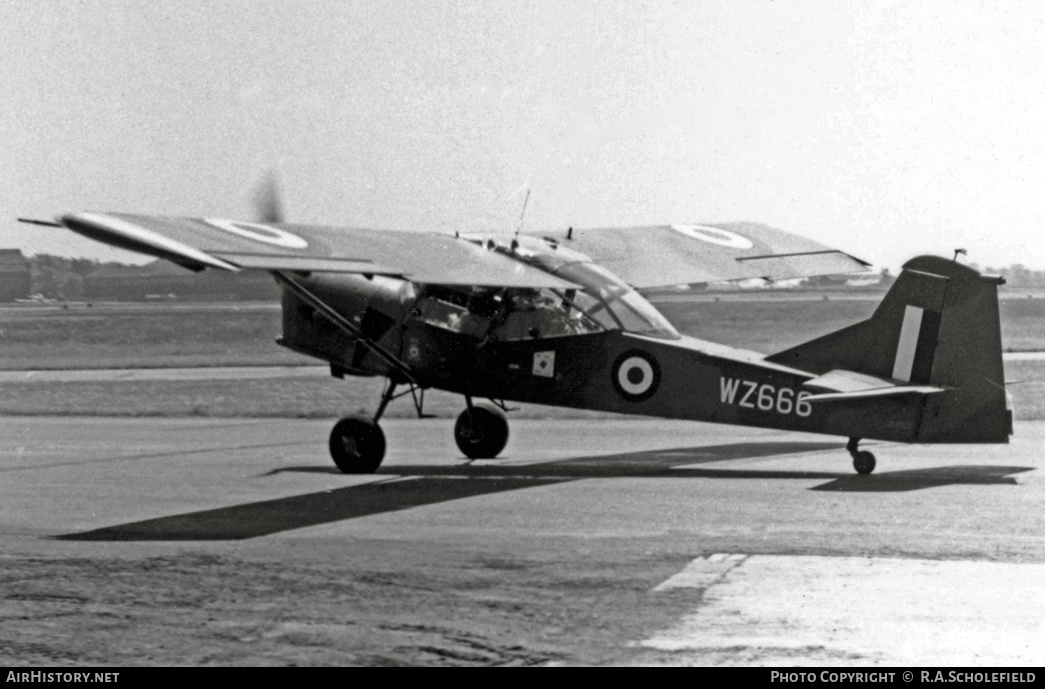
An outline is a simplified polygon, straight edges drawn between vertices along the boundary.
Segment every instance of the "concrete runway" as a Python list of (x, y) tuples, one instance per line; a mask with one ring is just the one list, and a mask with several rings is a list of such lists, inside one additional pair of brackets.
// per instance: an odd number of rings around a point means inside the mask
[(1045, 484), (1038, 469), (1045, 444), (1045, 422), (1020, 422), (1009, 446), (911, 446), (865, 442), (879, 459), (874, 476), (855, 476), (842, 439), (696, 423), (649, 420), (518, 420), (502, 460), (467, 463), (452, 443), (452, 419), (384, 421), (390, 451), (378, 474), (342, 476), (326, 456), (330, 420), (0, 418), (0, 664), (324, 664), (1039, 665), (1045, 662)]

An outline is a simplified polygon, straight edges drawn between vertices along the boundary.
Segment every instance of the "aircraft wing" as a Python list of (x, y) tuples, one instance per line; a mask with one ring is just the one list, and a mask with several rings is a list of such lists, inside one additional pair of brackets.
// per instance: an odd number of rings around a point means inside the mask
[(687, 284), (762, 278), (775, 280), (865, 271), (871, 264), (818, 243), (763, 224), (739, 222), (695, 225), (672, 225), (595, 229), (573, 229), (561, 244), (589, 256), (638, 289)]
[[(568, 288), (576, 285), (518, 261), (449, 235), (432, 233), (231, 221), (211, 218), (189, 218), (86, 212), (64, 215), (57, 219), (61, 225), (90, 238), (122, 248), (165, 259), (194, 270), (213, 268), (232, 271), (247, 269), (338, 272), (400, 276), (416, 282), (428, 283), (543, 288)], [(27, 221), (46, 225), (45, 221)]]

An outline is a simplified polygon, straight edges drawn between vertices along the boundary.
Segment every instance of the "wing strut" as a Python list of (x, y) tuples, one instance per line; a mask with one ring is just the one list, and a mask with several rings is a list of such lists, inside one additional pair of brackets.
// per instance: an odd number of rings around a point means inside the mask
[(410, 370), (400, 359), (371, 339), (365, 336), (360, 329), (283, 271), (272, 271), (273, 275), (279, 284), (289, 290), (312, 307), (336, 327), (345, 332), (387, 363), (408, 382), (413, 385), (418, 385)]

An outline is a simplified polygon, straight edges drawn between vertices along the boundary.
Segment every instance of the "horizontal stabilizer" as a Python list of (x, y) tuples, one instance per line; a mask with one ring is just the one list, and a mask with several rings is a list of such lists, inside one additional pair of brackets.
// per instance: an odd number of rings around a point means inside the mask
[(898, 385), (889, 380), (851, 371), (839, 370), (833, 370), (805, 382), (803, 388), (822, 391), (804, 398), (810, 401), (840, 401), (878, 397), (886, 397), (910, 394), (931, 394), (943, 392), (943, 388), (926, 385)]
[(892, 386), (892, 387), (872, 389), (860, 391), (816, 394), (805, 397), (804, 399), (811, 402), (826, 401), (843, 401), (860, 399), (890, 397), (908, 394), (931, 394), (944, 392), (944, 389), (930, 386)]

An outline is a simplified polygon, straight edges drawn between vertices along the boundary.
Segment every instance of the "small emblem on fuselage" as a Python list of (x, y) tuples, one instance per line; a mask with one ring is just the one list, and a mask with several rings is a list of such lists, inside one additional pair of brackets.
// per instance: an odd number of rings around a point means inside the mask
[(631, 350), (623, 354), (616, 359), (612, 369), (612, 381), (615, 388), (624, 398), (630, 401), (641, 401), (652, 397), (659, 387), (660, 377), (659, 365), (654, 357), (646, 352), (639, 350)]
[(415, 339), (409, 339), (405, 348), (405, 357), (408, 361), (415, 362), (419, 361), (421, 357), (421, 344)]
[(555, 351), (534, 352), (532, 374), (535, 376), (546, 377), (550, 378), (554, 377), (554, 373)]

